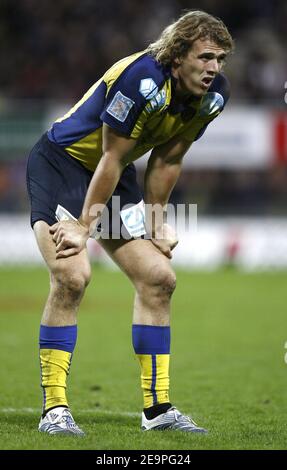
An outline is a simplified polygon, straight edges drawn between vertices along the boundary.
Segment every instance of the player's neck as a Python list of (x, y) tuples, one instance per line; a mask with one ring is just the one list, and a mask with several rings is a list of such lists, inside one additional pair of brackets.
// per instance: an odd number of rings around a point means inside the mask
[(172, 80), (172, 84), (173, 94), (175, 101), (179, 103), (185, 103), (191, 101), (197, 101), (201, 100), (202, 97), (198, 97), (194, 95), (188, 90), (186, 90), (179, 77), (177, 77), (176, 71), (172, 70), (171, 76)]
[(201, 100), (202, 97), (198, 97), (189, 92), (184, 90), (179, 87), (176, 87), (174, 93), (174, 100), (179, 103), (186, 104), (193, 102), (197, 102)]

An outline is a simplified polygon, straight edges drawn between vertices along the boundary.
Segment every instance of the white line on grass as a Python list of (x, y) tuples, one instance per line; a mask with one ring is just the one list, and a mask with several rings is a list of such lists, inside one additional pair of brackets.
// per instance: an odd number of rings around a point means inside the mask
[[(79, 413), (92, 413), (101, 414), (114, 415), (130, 417), (138, 417), (142, 414), (136, 412), (120, 411), (114, 411), (110, 410), (93, 408), (94, 409), (85, 409), (79, 410)], [(28, 408), (0, 408), (0, 412), (5, 413), (41, 413), (41, 409), (32, 408), (26, 407)]]

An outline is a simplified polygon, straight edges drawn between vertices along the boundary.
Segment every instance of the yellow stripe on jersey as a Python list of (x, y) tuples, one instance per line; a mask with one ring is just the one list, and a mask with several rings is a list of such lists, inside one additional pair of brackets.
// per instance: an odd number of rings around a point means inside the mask
[(119, 61), (110, 68), (104, 75), (101, 79), (96, 82), (72, 108), (63, 116), (57, 119), (55, 122), (61, 122), (68, 118), (90, 98), (97, 88), (103, 79), (107, 86), (107, 94), (109, 90), (115, 81), (125, 68), (129, 65), (139, 57), (145, 53), (141, 52), (132, 55)]
[(130, 155), (129, 162), (136, 160), (151, 149), (167, 142), (176, 135), (180, 136), (191, 143), (204, 131), (209, 122), (213, 120), (222, 110), (228, 98), (228, 94), (225, 90), (227, 81), (223, 75), (219, 74), (214, 81), (214, 88), (201, 99), (192, 96), (187, 103), (178, 103), (175, 97), (175, 84), (171, 74), (171, 70), (162, 65), (144, 51), (141, 51), (117, 62), (86, 92), (82, 99), (63, 116), (56, 121), (48, 132), (48, 136), (51, 141), (63, 147), (70, 156), (78, 160), (91, 171), (95, 170), (102, 155), (102, 126), (106, 124), (126, 136), (136, 140), (136, 144)]
[(79, 109), (88, 99), (95, 91), (98, 87), (99, 85), (102, 81), (102, 79), (100, 79), (85, 93), (81, 100), (80, 100), (63, 116), (59, 118), (55, 121), (55, 123), (59, 123), (67, 119)]
[(90, 134), (84, 137), (70, 146), (66, 147), (65, 150), (73, 157), (82, 163), (85, 167), (91, 171), (94, 171), (99, 161), (102, 156), (102, 128), (99, 128)]
[[(171, 81), (169, 78), (164, 84), (162, 88), (159, 93), (163, 97), (161, 105), (158, 105), (155, 112), (152, 107), (154, 102), (154, 106), (156, 106), (157, 95), (148, 102), (145, 107), (135, 124), (134, 128), (130, 136), (137, 139), (141, 136), (145, 125), (145, 130), (147, 134), (143, 136), (143, 140), (151, 143), (150, 140), (153, 136), (156, 140), (155, 131), (158, 130), (158, 126), (165, 121), (162, 114), (168, 107), (171, 101)], [(162, 138), (166, 139), (166, 131), (162, 127), (158, 134), (161, 134)], [(152, 148), (154, 145), (151, 145)]]
[(146, 52), (143, 51), (136, 53), (129, 56), (120, 60), (117, 62), (104, 74), (103, 79), (105, 82), (107, 86), (107, 93), (109, 92), (111, 87), (121, 74), (130, 64), (136, 60), (141, 56), (145, 54), (145, 53)]

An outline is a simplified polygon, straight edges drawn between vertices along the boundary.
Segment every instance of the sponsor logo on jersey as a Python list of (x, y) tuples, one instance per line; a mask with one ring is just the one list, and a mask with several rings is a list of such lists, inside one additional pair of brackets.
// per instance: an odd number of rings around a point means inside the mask
[(140, 92), (145, 98), (150, 99), (154, 97), (158, 92), (158, 88), (156, 84), (152, 78), (146, 78), (141, 80), (139, 90)]
[(129, 98), (124, 95), (119, 91), (115, 94), (115, 95), (108, 107), (106, 111), (116, 119), (122, 122), (124, 122), (126, 119), (130, 110), (135, 103), (132, 99)]
[(203, 98), (201, 104), (199, 114), (202, 117), (208, 116), (221, 111), (224, 106), (224, 100), (223, 96), (219, 93), (215, 92), (208, 92)]
[(161, 107), (165, 104), (166, 97), (166, 93), (164, 89), (162, 89), (157, 93), (155, 97), (150, 100), (147, 105), (146, 108), (149, 113)]

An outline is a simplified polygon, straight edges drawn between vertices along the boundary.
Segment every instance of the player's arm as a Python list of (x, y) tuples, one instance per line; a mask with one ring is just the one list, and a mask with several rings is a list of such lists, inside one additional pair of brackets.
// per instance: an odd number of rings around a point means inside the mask
[(123, 170), (128, 162), (127, 158), (132, 150), (135, 146), (136, 140), (120, 134), (104, 123), (103, 128), (103, 155), (97, 167), (89, 186), (86, 196), (82, 212), (79, 221), (82, 225), (90, 229), (91, 234), (95, 220), (95, 205), (105, 206), (112, 195), (119, 181)]
[(123, 170), (126, 164), (129, 153), (135, 146), (136, 140), (120, 134), (104, 123), (103, 128), (103, 155), (95, 171), (89, 186), (83, 206), (82, 213), (77, 222), (71, 221), (65, 221), (54, 224), (50, 230), (56, 245), (57, 258), (65, 258), (77, 254), (85, 247), (87, 240), (94, 232), (97, 223), (106, 204), (112, 195), (117, 185)]
[[(165, 223), (165, 209), (172, 191), (177, 181), (181, 171), (182, 160), (191, 143), (180, 136), (176, 136), (168, 142), (153, 149), (147, 168), (145, 175), (145, 203), (148, 204), (146, 212), (146, 226), (149, 233), (151, 234), (153, 243), (168, 257), (171, 258), (171, 250), (177, 245), (177, 240), (172, 232)], [(151, 207), (157, 205), (156, 210), (152, 211)]]

